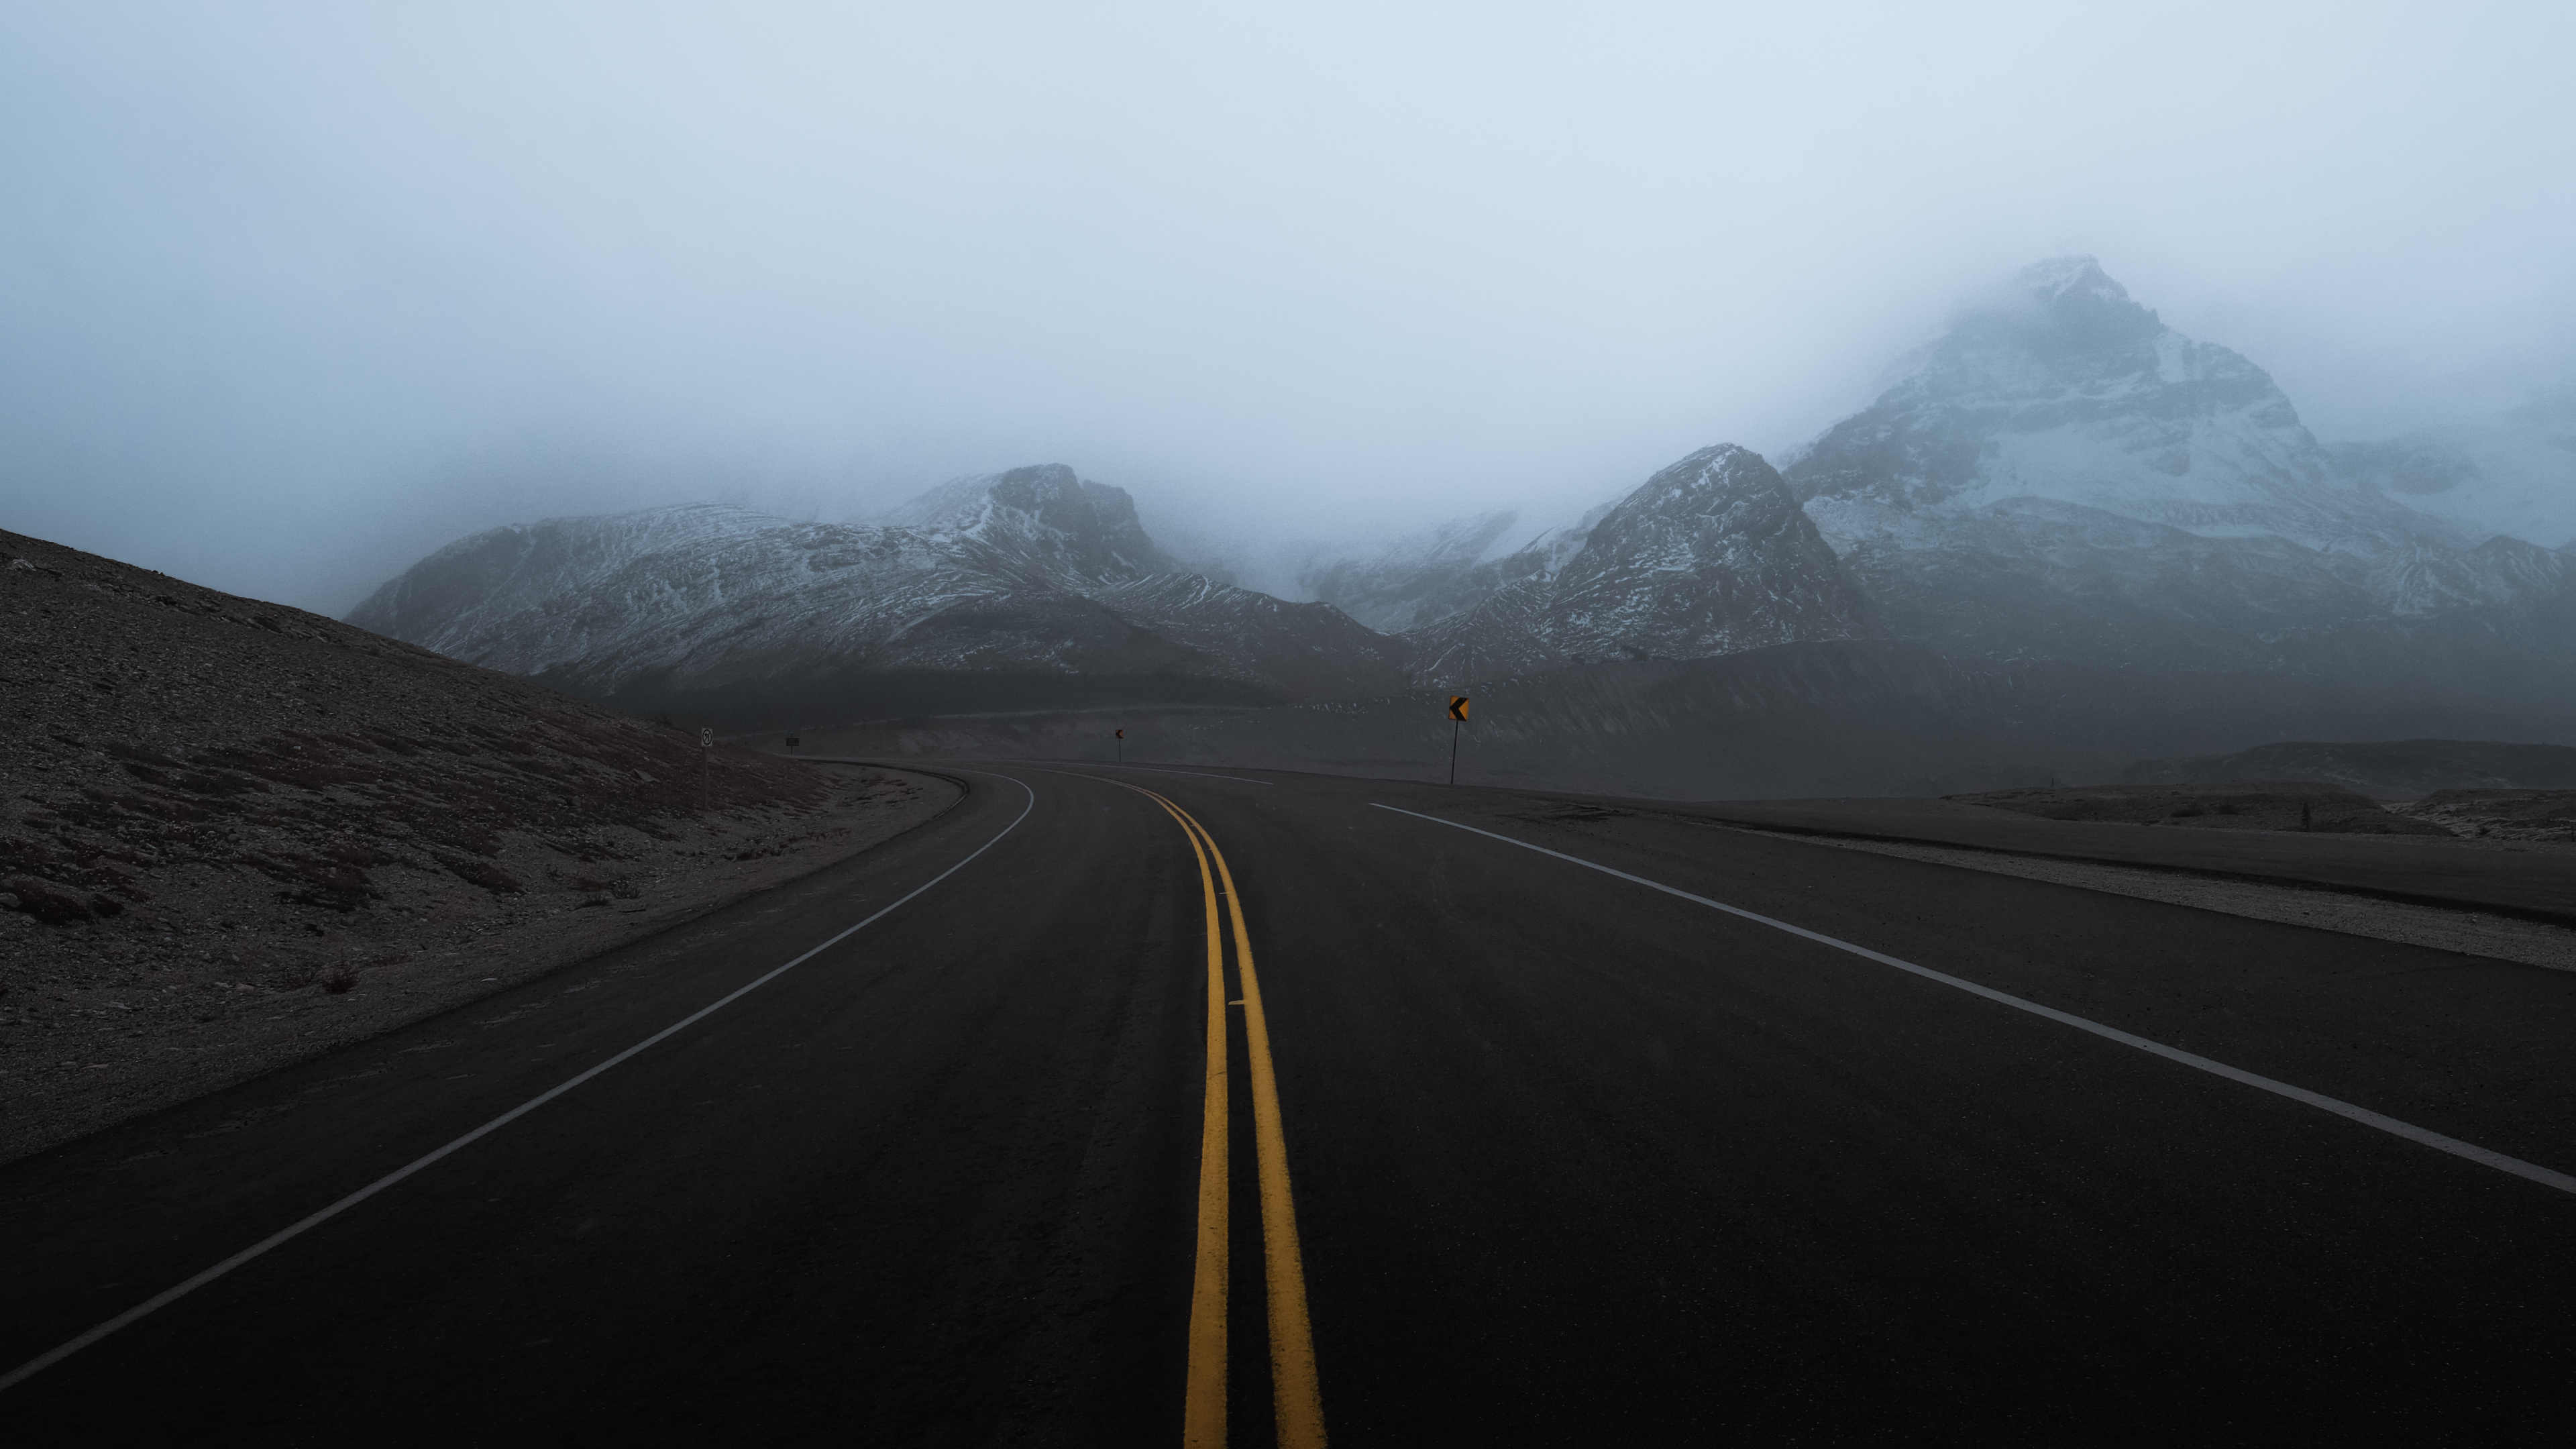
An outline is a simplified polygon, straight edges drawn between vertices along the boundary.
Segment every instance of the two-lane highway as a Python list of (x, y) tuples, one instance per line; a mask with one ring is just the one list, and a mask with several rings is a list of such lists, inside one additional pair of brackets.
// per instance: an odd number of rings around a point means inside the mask
[(863, 858), (519, 992), (0, 1170), (0, 1365), (27, 1365), (265, 1242), (274, 1245), (0, 1390), (0, 1429), (12, 1442), (961, 1443), (1561, 1443), (1914, 1439), (1939, 1431), (2010, 1442), (2540, 1437), (2562, 1418), (2576, 1162), (2576, 976), (1510, 793), (1251, 771), (988, 762), (954, 765), (969, 799), (943, 819)]

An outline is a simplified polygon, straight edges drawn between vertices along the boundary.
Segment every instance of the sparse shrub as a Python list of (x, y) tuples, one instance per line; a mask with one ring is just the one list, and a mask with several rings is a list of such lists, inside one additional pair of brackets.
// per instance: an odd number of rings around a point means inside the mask
[(332, 966), (320, 977), (320, 983), (325, 991), (331, 994), (344, 994), (353, 988), (357, 981), (356, 973), (346, 964)]

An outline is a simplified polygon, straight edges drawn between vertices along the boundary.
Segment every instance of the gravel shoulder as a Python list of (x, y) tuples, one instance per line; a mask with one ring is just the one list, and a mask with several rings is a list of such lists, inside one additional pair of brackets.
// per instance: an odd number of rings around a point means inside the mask
[(1747, 833), (2014, 876), (2257, 919), (2427, 947), (2558, 970), (2576, 971), (2576, 929), (2473, 910), (2414, 904), (2328, 889), (2215, 878), (2176, 870), (2124, 866), (1931, 845), (1745, 829)]
[(1675, 803), (1615, 800), (1618, 805), (1786, 834), (1961, 848), (2108, 866), (2191, 872), (2293, 887), (2312, 887), (2563, 926), (2576, 924), (2576, 842), (2520, 830), (2479, 832), (2473, 823), (2441, 818), (2409, 822), (2436, 827), (2419, 833), (2228, 828), (2214, 815), (2171, 824), (2106, 820), (2060, 820), (1947, 799), (1849, 798)]

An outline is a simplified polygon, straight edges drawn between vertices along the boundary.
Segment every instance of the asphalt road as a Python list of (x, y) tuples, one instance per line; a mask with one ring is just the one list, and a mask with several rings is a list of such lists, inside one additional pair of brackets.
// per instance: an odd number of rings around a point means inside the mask
[[(33, 1444), (1181, 1444), (1193, 1390), (1217, 1381), (1234, 1445), (1297, 1442), (1274, 1353), (1306, 1333), (1324, 1422), (1339, 1445), (1733, 1442), (2558, 1442), (2565, 1424), (2576, 1301), (2576, 1173), (2576, 976), (1509, 792), (1300, 776), (1010, 763), (954, 765), (971, 792), (947, 817), (856, 860), (521, 991), (0, 1170), (0, 1366), (27, 1364), (605, 1063), (615, 1063), (0, 1392), (0, 1441)], [(1267, 1035), (1283, 1173), (1265, 1169), (1257, 1038)], [(1218, 940), (1225, 1070), (1211, 1079), (1211, 925)], [(1182, 816), (1202, 824), (1235, 888), (1203, 870)], [(2332, 1099), (2298, 1100), (2205, 1063)], [(1207, 1338), (1211, 1292), (1230, 1332)]]

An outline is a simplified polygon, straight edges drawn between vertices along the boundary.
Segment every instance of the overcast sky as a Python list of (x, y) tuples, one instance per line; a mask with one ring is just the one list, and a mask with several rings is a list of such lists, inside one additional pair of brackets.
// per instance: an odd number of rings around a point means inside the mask
[(1130, 488), (1166, 533), (1339, 539), (1506, 503), (1574, 511), (1715, 440), (1779, 453), (1865, 400), (1878, 372), (1971, 293), (2035, 257), (2084, 250), (2176, 327), (2252, 355), (2327, 438), (2373, 437), (2494, 409), (2576, 372), (2576, 5), (1546, 5), (713, 5), (0, 3), (0, 524), (226, 588), (335, 613), (450, 537), (508, 522), (708, 497), (836, 519), (960, 474), (1053, 459)]

